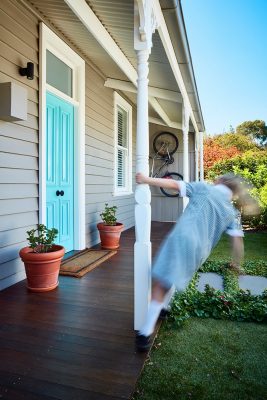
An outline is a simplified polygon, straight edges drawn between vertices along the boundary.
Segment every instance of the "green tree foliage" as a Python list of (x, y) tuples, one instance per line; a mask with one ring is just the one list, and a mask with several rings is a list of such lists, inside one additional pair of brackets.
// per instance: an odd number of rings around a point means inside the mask
[(204, 141), (204, 164), (205, 178), (206, 178), (211, 167), (217, 162), (231, 159), (249, 150), (257, 150), (261, 149), (251, 138), (240, 134), (228, 132), (228, 133), (216, 135), (217, 136), (207, 136)]
[(214, 143), (224, 148), (229, 148), (233, 147), (237, 148), (240, 152), (244, 152), (250, 150), (257, 149), (258, 145), (254, 142), (252, 141), (250, 137), (245, 136), (239, 133), (224, 133), (226, 134), (221, 134), (217, 135), (212, 138)]
[(246, 121), (238, 126), (235, 133), (232, 129), (227, 133), (205, 138), (204, 146), (205, 179), (212, 180), (217, 176), (226, 173), (233, 172), (242, 176), (253, 185), (252, 194), (258, 201), (261, 209), (261, 215), (256, 217), (255, 216), (245, 221), (254, 227), (267, 227), (267, 152), (266, 148), (267, 142), (267, 128), (264, 121), (260, 120), (254, 121)]
[(241, 124), (236, 128), (236, 132), (239, 134), (247, 136), (251, 138), (252, 139), (256, 139), (259, 143), (259, 144), (263, 146), (267, 145), (267, 126), (265, 125), (265, 121), (261, 120), (257, 120), (253, 121), (246, 121)]
[(213, 167), (208, 170), (207, 177), (210, 180), (214, 180), (215, 177), (224, 173), (233, 172), (242, 176), (248, 181), (251, 182), (254, 187), (251, 191), (254, 197), (258, 199), (261, 210), (261, 215), (257, 217), (253, 217), (248, 221), (251, 226), (267, 226), (267, 150), (257, 150), (250, 150), (241, 155), (228, 159), (222, 160), (214, 164)]
[(236, 173), (241, 175), (250, 181), (256, 188), (260, 188), (267, 183), (267, 150), (259, 150), (255, 151), (251, 150), (246, 152), (242, 155), (239, 155), (230, 159), (223, 160), (214, 164), (213, 168), (208, 171), (208, 179), (213, 179), (217, 176), (225, 173), (232, 172)]
[(233, 133), (231, 134), (235, 133), (235, 131), (232, 125), (230, 125), (229, 128), (229, 133)]

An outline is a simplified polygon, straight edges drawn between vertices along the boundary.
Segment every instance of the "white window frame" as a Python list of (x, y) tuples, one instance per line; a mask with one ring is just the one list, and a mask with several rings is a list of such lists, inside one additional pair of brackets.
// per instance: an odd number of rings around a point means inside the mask
[[(132, 106), (123, 98), (116, 92), (114, 92), (114, 191), (113, 195), (118, 196), (129, 195), (133, 193), (132, 190)], [(118, 107), (122, 108), (127, 114), (127, 123), (128, 145), (127, 170), (125, 175), (126, 179), (126, 184), (124, 188), (117, 187), (117, 178), (118, 160), (117, 156), (118, 152), (118, 120), (117, 115), (118, 115), (117, 111)]]

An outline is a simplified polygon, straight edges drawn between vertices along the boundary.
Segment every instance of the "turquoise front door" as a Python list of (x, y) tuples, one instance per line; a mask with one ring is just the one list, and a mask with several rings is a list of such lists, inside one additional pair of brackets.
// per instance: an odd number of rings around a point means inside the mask
[(46, 100), (46, 196), (46, 224), (48, 228), (57, 228), (59, 232), (56, 242), (65, 247), (66, 252), (74, 249), (74, 109), (73, 105), (50, 93), (47, 93)]

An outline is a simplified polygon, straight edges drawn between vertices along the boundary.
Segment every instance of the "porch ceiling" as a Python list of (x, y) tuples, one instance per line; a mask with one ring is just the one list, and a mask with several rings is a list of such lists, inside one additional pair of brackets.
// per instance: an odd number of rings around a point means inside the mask
[[(82, 56), (91, 61), (102, 74), (107, 78), (111, 78), (124, 81), (128, 81), (128, 79), (118, 66), (101, 46), (94, 37), (85, 27), (63, 0), (28, 0), (28, 3), (32, 5), (51, 25), (61, 32), (63, 37), (77, 49)], [(134, 23), (133, 13), (134, 11), (134, 0), (86, 0), (87, 3), (112, 37), (132, 65), (136, 70), (136, 54), (134, 48), (134, 39), (133, 35)], [(171, 68), (160, 38), (157, 32), (153, 36), (153, 46), (149, 61), (149, 85), (156, 88), (165, 89), (180, 93), (179, 89)], [(199, 130), (203, 130), (202, 118), (200, 112), (196, 90), (190, 76), (188, 67), (182, 55), (182, 48), (176, 53), (180, 55), (179, 64), (195, 117)], [(157, 98), (162, 108), (173, 122), (181, 123), (181, 104), (168, 101)], [(136, 105), (136, 95), (125, 91), (125, 95)], [(158, 118), (157, 113), (149, 106), (150, 117)], [(176, 41), (175, 46), (179, 46), (179, 40)]]

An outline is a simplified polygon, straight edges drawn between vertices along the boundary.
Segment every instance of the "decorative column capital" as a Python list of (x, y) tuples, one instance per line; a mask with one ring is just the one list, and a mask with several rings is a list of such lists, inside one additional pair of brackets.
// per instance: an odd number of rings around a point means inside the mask
[(158, 23), (155, 12), (153, 8), (153, 0), (134, 0), (134, 21), (135, 19), (134, 28), (134, 46), (135, 50), (144, 50), (146, 49), (151, 50), (152, 45), (152, 38), (153, 34), (158, 27)]

